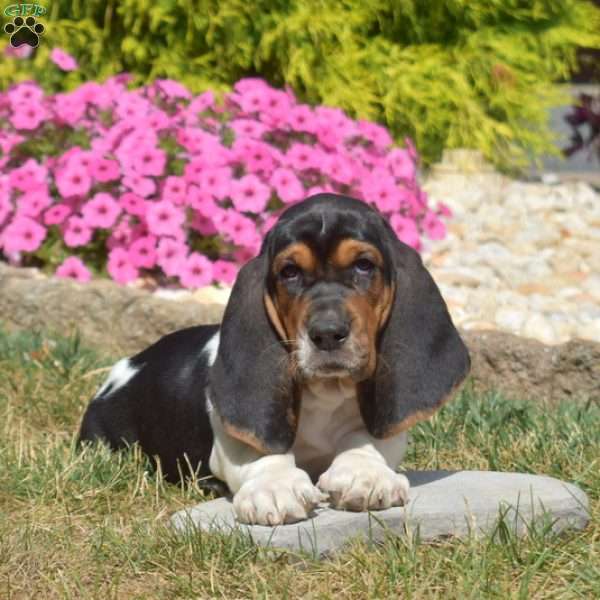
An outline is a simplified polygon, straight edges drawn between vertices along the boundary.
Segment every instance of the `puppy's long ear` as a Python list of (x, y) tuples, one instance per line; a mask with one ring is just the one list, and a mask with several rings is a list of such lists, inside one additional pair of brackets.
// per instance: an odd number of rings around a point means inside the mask
[(453, 392), (470, 371), (470, 359), (467, 349), (454, 326), (439, 290), (423, 264), (418, 253), (398, 240), (388, 227), (390, 253), (395, 270), (395, 295), (386, 325), (379, 335), (377, 365), (373, 377), (359, 384), (358, 393), (361, 413), (367, 429), (375, 438), (384, 438), (409, 428), (418, 421), (428, 418), (450, 398)]
[(262, 254), (249, 262), (240, 270), (225, 311), (221, 327), (218, 353), (209, 375), (209, 397), (228, 434), (266, 454), (286, 452), (291, 446), (295, 437), (298, 404), (289, 370), (288, 354), (267, 315), (264, 302), (265, 284), (268, 266), (267, 258)]

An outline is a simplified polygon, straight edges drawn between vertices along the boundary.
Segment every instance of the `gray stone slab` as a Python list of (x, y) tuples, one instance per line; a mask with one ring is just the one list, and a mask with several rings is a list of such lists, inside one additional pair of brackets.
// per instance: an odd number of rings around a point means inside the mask
[(177, 531), (193, 530), (231, 532), (237, 529), (247, 533), (257, 544), (277, 548), (306, 551), (314, 555), (323, 556), (338, 550), (350, 539), (360, 536), (377, 542), (390, 534), (418, 534), (421, 540), (429, 541), (448, 536), (462, 537), (492, 533), (501, 518), (506, 526), (518, 535), (523, 535), (533, 526), (549, 525), (556, 534), (567, 529), (583, 529), (589, 520), (588, 500), (586, 494), (576, 486), (547, 476), (512, 473), (467, 471), (443, 471), (421, 472), (407, 472), (411, 487), (407, 506), (366, 513), (359, 513), (334, 510), (324, 505), (316, 509), (314, 517), (303, 522), (275, 527), (242, 525), (236, 521), (230, 499), (222, 498), (179, 511), (172, 516), (171, 523)]

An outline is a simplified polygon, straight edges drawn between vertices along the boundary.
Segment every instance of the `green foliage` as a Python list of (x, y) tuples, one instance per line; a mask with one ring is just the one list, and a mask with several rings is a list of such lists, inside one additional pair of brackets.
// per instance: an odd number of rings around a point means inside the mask
[[(242, 76), (259, 75), (275, 85), (289, 84), (304, 101), (342, 107), (355, 117), (372, 119), (385, 123), (397, 139), (410, 135), (427, 163), (439, 158), (443, 148), (475, 147), (500, 166), (507, 168), (522, 166), (532, 157), (553, 150), (547, 124), (547, 107), (562, 101), (552, 82), (564, 80), (574, 66), (576, 46), (600, 48), (600, 11), (586, 0), (448, 0), (444, 2), (364, 0), (259, 0), (249, 3), (244, 0), (55, 0), (50, 5), (46, 32), (34, 59), (23, 66), (14, 59), (0, 59), (0, 85), (33, 76), (52, 90), (71, 88), (86, 78), (100, 79), (123, 70), (136, 74), (136, 84), (162, 77), (175, 78), (197, 92), (208, 88), (224, 90)], [(56, 68), (48, 66), (48, 52), (54, 46), (60, 46), (78, 58), (82, 70), (59, 78)]]

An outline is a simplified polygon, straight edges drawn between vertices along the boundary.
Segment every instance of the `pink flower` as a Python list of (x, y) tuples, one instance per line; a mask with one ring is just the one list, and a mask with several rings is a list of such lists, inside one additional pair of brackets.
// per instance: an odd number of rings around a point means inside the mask
[(32, 130), (37, 129), (42, 122), (47, 118), (48, 114), (45, 108), (41, 104), (34, 102), (29, 102), (29, 103), (18, 106), (10, 117), (10, 122), (16, 129), (27, 130)]
[(213, 274), (212, 263), (204, 256), (196, 252), (192, 252), (188, 257), (180, 270), (179, 275), (180, 281), (183, 286), (187, 288), (198, 288), (206, 286), (210, 284), (213, 278)]
[(86, 245), (92, 239), (92, 230), (83, 219), (77, 216), (71, 216), (66, 223), (66, 226), (63, 232), (63, 238), (66, 245), (70, 247), (74, 247)]
[(134, 241), (129, 248), (129, 260), (135, 267), (144, 268), (152, 268), (156, 263), (156, 238), (152, 236), (143, 236)]
[(381, 211), (387, 213), (397, 211), (400, 207), (400, 195), (395, 180), (387, 173), (376, 170), (365, 182), (362, 187), (362, 192), (365, 199), (374, 204)]
[(260, 139), (263, 134), (268, 130), (267, 126), (260, 122), (252, 119), (235, 119), (228, 124), (233, 130), (237, 137), (247, 137), (256, 139)]
[(230, 194), (234, 207), (239, 211), (259, 213), (265, 209), (271, 194), (270, 188), (264, 184), (254, 175), (247, 175), (238, 180), (234, 180), (231, 184), (231, 190)]
[(213, 264), (213, 278), (217, 281), (231, 286), (234, 282), (237, 276), (238, 268), (235, 264), (229, 261), (218, 259)]
[(37, 217), (45, 209), (50, 205), (52, 201), (45, 188), (41, 188), (39, 189), (26, 192), (19, 197), (16, 202), (17, 206), (17, 213), (20, 214), (31, 217)]
[(163, 201), (151, 203), (148, 208), (146, 216), (149, 231), (157, 236), (166, 235), (171, 235), (181, 227), (185, 219), (184, 212), (175, 207), (170, 201)]
[(56, 276), (62, 278), (68, 278), (73, 279), (79, 282), (85, 283), (91, 281), (91, 274), (82, 261), (78, 257), (71, 256), (66, 259), (57, 269), (55, 273)]
[(0, 226), (2, 225), (12, 211), (12, 205), (8, 196), (4, 196), (0, 195)]
[(40, 102), (44, 96), (44, 93), (42, 89), (37, 83), (31, 82), (24, 82), (15, 86), (7, 93), (11, 104), (15, 108), (21, 105), (32, 102)]
[(178, 82), (174, 80), (168, 79), (157, 79), (155, 85), (169, 98), (182, 98), (187, 99), (191, 98), (191, 94), (189, 90), (184, 86)]
[(64, 204), (56, 204), (48, 209), (45, 213), (43, 219), (45, 224), (49, 226), (59, 224), (63, 222), (66, 218), (66, 217), (70, 215), (72, 211), (70, 207)]
[(147, 209), (145, 200), (141, 197), (131, 192), (127, 192), (119, 198), (119, 204), (123, 210), (132, 215), (140, 217), (145, 215)]
[(312, 147), (305, 144), (297, 143), (293, 143), (287, 152), (284, 159), (285, 164), (297, 170), (309, 169), (318, 166), (318, 160), (315, 160), (315, 151)]
[(389, 152), (386, 157), (385, 162), (394, 176), (407, 181), (413, 180), (415, 176), (415, 166), (412, 158), (407, 150), (397, 148)]
[(261, 172), (270, 173), (273, 169), (275, 165), (274, 155), (276, 150), (265, 143), (247, 138), (239, 138), (234, 144), (232, 150), (237, 159), (245, 164), (248, 170), (253, 173)]
[(113, 226), (117, 218), (121, 212), (120, 206), (110, 194), (101, 192), (94, 195), (92, 199), (85, 204), (82, 209), (83, 218), (88, 226), (94, 228), (109, 228)]
[(418, 250), (420, 246), (420, 241), (418, 229), (414, 221), (398, 214), (393, 214), (390, 219), (390, 224), (400, 240), (410, 246)]
[(103, 158), (98, 158), (92, 161), (91, 168), (91, 174), (96, 180), (103, 183), (116, 180), (120, 177), (120, 169), (117, 161)]
[(74, 196), (82, 196), (88, 193), (91, 187), (92, 181), (86, 169), (76, 166), (71, 166), (59, 171), (56, 175), (55, 181), (59, 192), (63, 198), (68, 198)]
[(428, 237), (433, 240), (440, 240), (444, 238), (446, 234), (446, 228), (444, 224), (433, 211), (428, 211), (423, 219), (421, 223), (423, 230)]
[(124, 186), (128, 188), (136, 194), (145, 198), (153, 194), (156, 190), (156, 183), (151, 179), (134, 174), (130, 174), (125, 176), (122, 181)]
[(184, 177), (170, 176), (166, 178), (166, 180), (162, 192), (162, 199), (169, 201), (178, 206), (184, 204), (186, 199), (186, 190), (187, 186)]
[(36, 160), (32, 159), (28, 159), (22, 166), (15, 169), (9, 174), (9, 182), (11, 186), (21, 191), (25, 192), (38, 189), (46, 182), (47, 170), (45, 166), (38, 164)]
[(313, 110), (307, 105), (299, 105), (292, 108), (288, 116), (288, 123), (293, 130), (314, 133), (317, 126), (317, 122)]
[(275, 170), (269, 181), (270, 185), (274, 187), (278, 195), (283, 202), (287, 204), (300, 200), (304, 195), (304, 189), (301, 183), (294, 173), (294, 172), (288, 169), (281, 168)]
[(46, 229), (41, 225), (32, 219), (26, 216), (17, 216), (6, 228), (3, 233), (3, 245), (5, 253), (24, 252), (33, 252), (39, 248), (46, 236)]
[(452, 210), (445, 203), (439, 202), (438, 201), (437, 208), (437, 213), (442, 216), (449, 218), (453, 216)]
[(123, 248), (117, 247), (110, 251), (107, 267), (107, 270), (111, 277), (118, 283), (123, 284), (130, 282), (138, 278), (139, 272), (131, 262), (127, 251)]
[(382, 150), (387, 150), (392, 145), (393, 141), (387, 129), (375, 123), (367, 121), (358, 121), (358, 128), (360, 132), (366, 139), (370, 141), (378, 148)]
[(164, 238), (160, 240), (156, 253), (157, 263), (162, 269), (167, 276), (174, 276), (178, 275), (180, 270), (186, 259), (189, 250), (185, 244), (169, 238)]
[(201, 190), (210, 194), (219, 199), (226, 197), (229, 193), (232, 179), (232, 170), (228, 167), (209, 167), (201, 173), (199, 180)]
[(59, 48), (53, 48), (50, 54), (50, 58), (61, 70), (66, 71), (72, 71), (77, 69), (78, 67), (77, 61), (70, 55), (61, 49)]
[(139, 175), (146, 176), (159, 176), (163, 174), (166, 162), (166, 153), (161, 149), (152, 147), (148, 147), (141, 150), (140, 153), (135, 155), (132, 162), (134, 168)]

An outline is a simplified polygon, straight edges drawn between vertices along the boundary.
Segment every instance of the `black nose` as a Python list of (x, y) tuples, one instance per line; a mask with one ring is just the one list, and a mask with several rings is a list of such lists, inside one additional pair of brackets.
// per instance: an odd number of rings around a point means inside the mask
[(308, 333), (310, 338), (316, 347), (321, 350), (328, 351), (336, 350), (343, 345), (350, 332), (350, 326), (348, 322), (337, 320), (328, 320), (314, 321), (308, 328)]

